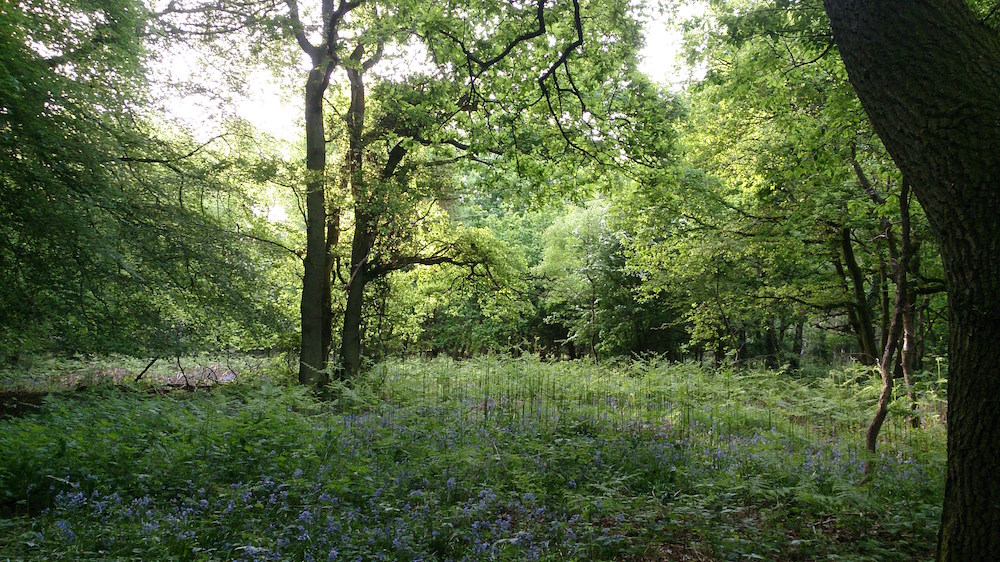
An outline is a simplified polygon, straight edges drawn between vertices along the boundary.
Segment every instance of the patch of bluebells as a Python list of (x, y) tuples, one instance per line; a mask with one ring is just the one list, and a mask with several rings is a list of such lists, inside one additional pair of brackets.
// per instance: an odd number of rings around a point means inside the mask
[[(539, 559), (555, 553), (585, 551), (589, 525), (579, 516), (548, 508), (534, 491), (499, 490), (487, 485), (472, 493), (467, 472), (444, 469), (436, 475), (407, 462), (384, 463), (377, 458), (368, 457), (368, 472), (383, 471), (378, 479), (349, 481), (344, 489), (331, 488), (328, 483), (339, 468), (325, 465), (312, 475), (298, 466), (290, 475), (266, 474), (256, 481), (164, 487), (163, 493), (129, 497), (125, 490), (97, 491), (88, 496), (72, 488), (57, 495), (51, 513), (55, 532), (49, 534), (49, 541), (71, 543), (84, 534), (92, 545), (151, 556), (188, 556), (195, 547), (233, 560), (324, 559), (479, 559), (486, 558)], [(453, 443), (462, 438), (458, 429), (441, 432), (440, 437)], [(397, 420), (376, 420), (389, 429), (402, 426)], [(356, 425), (373, 423), (357, 417), (348, 423)], [(442, 532), (442, 513), (452, 531)], [(117, 529), (113, 541), (107, 538), (109, 528)], [(357, 444), (359, 451), (373, 451), (369, 446)], [(434, 449), (445, 450), (441, 440)], [(433, 482), (439, 482), (440, 490), (433, 490)], [(373, 482), (367, 491), (363, 482)]]
[[(861, 464), (855, 453), (842, 451), (835, 442), (807, 448), (774, 432), (720, 435), (717, 427), (705, 426), (708, 443), (637, 423), (613, 432), (595, 421), (586, 425), (565, 415), (562, 422), (521, 419), (494, 412), (489, 420), (450, 409), (415, 408), (337, 416), (323, 424), (309, 423), (330, 454), (302, 455), (290, 464), (264, 466), (258, 479), (188, 483), (134, 496), (98, 479), (89, 495), (72, 486), (55, 495), (44, 542), (73, 545), (84, 551), (106, 551), (146, 557), (190, 557), (196, 548), (217, 558), (250, 561), (279, 560), (536, 560), (616, 558), (647, 538), (625, 513), (648, 508), (648, 497), (679, 490), (693, 490), (698, 479), (771, 470), (821, 480), (855, 475)], [(906, 477), (921, 478), (921, 467), (906, 457), (885, 457), (887, 468)], [(595, 486), (628, 474), (627, 484), (610, 493)], [(797, 451), (798, 467), (772, 451), (785, 447)]]

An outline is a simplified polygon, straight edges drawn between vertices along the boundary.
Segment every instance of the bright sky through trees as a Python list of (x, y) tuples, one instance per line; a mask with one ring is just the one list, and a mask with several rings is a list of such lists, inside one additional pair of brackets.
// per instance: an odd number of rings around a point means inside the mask
[[(292, 142), (301, 134), (302, 101), (298, 91), (282, 93), (270, 72), (264, 69), (257, 69), (248, 74), (243, 93), (235, 92), (233, 88), (218, 79), (218, 73), (202, 61), (187, 48), (163, 55), (159, 64), (155, 65), (152, 74), (166, 92), (169, 84), (193, 83), (202, 87), (197, 92), (186, 86), (187, 94), (171, 94), (163, 103), (164, 109), (194, 131), (198, 138), (205, 140), (214, 136), (225, 119), (236, 117), (245, 119), (261, 130), (281, 141)], [(641, 54), (640, 69), (652, 79), (673, 89), (679, 89), (694, 73), (683, 64), (681, 52), (683, 36), (675, 23), (704, 12), (706, 5), (702, 3), (685, 4), (677, 8), (676, 20), (671, 21), (670, 16), (661, 14), (655, 5), (657, 0), (647, 0), (650, 19), (646, 26), (646, 44)], [(222, 102), (221, 98), (229, 96), (234, 100), (231, 104)]]
[[(646, 44), (641, 53), (642, 58), (640, 69), (652, 79), (673, 89), (679, 90), (684, 82), (690, 78), (698, 75), (697, 69), (687, 68), (681, 53), (683, 34), (678, 28), (678, 23), (695, 16), (703, 14), (707, 8), (707, 4), (700, 2), (690, 2), (677, 7), (677, 15), (673, 18), (659, 14), (655, 7), (651, 6), (651, 19), (646, 23), (645, 36)], [(649, 0), (649, 4), (655, 4), (655, 0)]]

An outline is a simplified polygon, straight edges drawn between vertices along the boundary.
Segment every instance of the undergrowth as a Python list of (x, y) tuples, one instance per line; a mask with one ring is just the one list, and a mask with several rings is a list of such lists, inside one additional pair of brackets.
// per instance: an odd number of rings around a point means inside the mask
[(49, 395), (36, 413), (0, 420), (0, 554), (9, 559), (276, 560), (918, 560), (931, 558), (943, 489), (944, 431), (928, 407), (920, 430), (896, 415), (885, 431), (872, 481), (861, 487), (861, 433), (878, 389), (866, 373), (840, 370), (803, 380), (784, 373), (718, 370), (652, 361), (598, 367), (578, 362), (547, 364), (531, 359), (486, 358), (467, 362), (411, 361), (382, 364), (335, 400), (319, 400), (303, 388), (258, 377), (195, 392), (153, 393), (135, 386), (95, 386), (84, 392)]

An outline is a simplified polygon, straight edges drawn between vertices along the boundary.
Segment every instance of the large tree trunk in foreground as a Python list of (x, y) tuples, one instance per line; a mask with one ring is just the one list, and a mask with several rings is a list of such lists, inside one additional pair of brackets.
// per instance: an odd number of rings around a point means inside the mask
[(823, 0), (851, 80), (875, 128), (923, 206), (939, 244), (946, 271), (950, 313), (948, 407), (948, 459), (944, 508), (939, 536), (938, 559), (943, 562), (994, 560), (1000, 550), (1000, 327), (1000, 149), (1000, 37), (977, 19), (963, 0)]

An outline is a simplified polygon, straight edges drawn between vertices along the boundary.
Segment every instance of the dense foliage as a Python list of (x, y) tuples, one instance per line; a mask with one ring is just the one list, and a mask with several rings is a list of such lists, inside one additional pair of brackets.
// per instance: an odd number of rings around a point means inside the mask
[(266, 270), (284, 266), (276, 256), (251, 245), (243, 234), (267, 228), (253, 212), (252, 188), (268, 173), (237, 126), (222, 132), (209, 143), (197, 143), (183, 131), (165, 124), (145, 106), (150, 100), (144, 75), (145, 47), (143, 40), (147, 12), (141, 3), (123, 0), (119, 2), (8, 2), (0, 10), (0, 264), (4, 286), (0, 294), (0, 359), (35, 350), (119, 352), (156, 354), (239, 344), (252, 346), (285, 323), (285, 313), (276, 307), (281, 285)]
[(383, 364), (335, 403), (316, 401), (301, 388), (254, 381), (251, 371), (239, 371), (240, 381), (211, 391), (166, 395), (143, 393), (140, 388), (104, 386), (48, 398), (31, 415), (3, 421), (0, 444), (7, 453), (0, 461), (1, 550), (10, 557), (61, 558), (392, 560), (850, 559), (875, 561), (928, 559), (933, 549), (942, 485), (943, 432), (933, 400), (920, 409), (926, 421), (918, 431), (898, 419), (889, 429), (887, 446), (874, 459), (878, 469), (870, 486), (857, 487), (866, 455), (859, 441), (867, 405), (878, 391), (878, 381), (851, 369), (800, 379), (763, 371), (734, 372), (652, 361), (597, 368), (584, 361), (546, 364), (533, 360), (485, 358), (465, 363), (438, 360)]
[[(228, 2), (171, 4), (157, 13), (130, 1), (99, 7), (67, 0), (56, 4), (21, 3), (3, 11), (4, 38), (2, 264), (7, 290), (1, 295), (4, 356), (31, 350), (108, 351), (155, 355), (225, 347), (255, 348), (294, 343), (296, 255), (309, 259), (302, 232), (310, 193), (324, 186), (325, 278), (316, 289), (322, 300), (300, 306), (320, 311), (324, 347), (335, 363), (418, 353), (469, 356), (489, 351), (600, 359), (647, 353), (797, 366), (803, 358), (876, 360), (886, 346), (898, 285), (899, 224), (906, 218), (913, 242), (903, 282), (912, 301), (914, 369), (944, 352), (943, 273), (919, 208), (900, 217), (899, 174), (870, 129), (830, 43), (828, 25), (818, 5), (776, 6), (722, 2), (686, 24), (691, 55), (708, 73), (679, 96), (657, 87), (635, 71), (639, 16), (612, 3), (586, 8), (594, 22), (553, 30), (551, 38), (520, 36), (533, 20), (519, 11), (473, 46), (458, 8), (343, 6), (357, 15), (334, 22), (358, 49), (331, 54), (330, 80), (324, 125), (330, 169), (303, 171), (294, 150), (281, 150), (244, 123), (230, 123), (202, 144), (155, 109), (145, 75), (147, 49), (196, 48), (236, 83), (252, 63), (290, 58), (292, 34), (314, 42), (318, 14), (294, 2), (250, 4), (249, 19)], [(272, 217), (272, 208), (302, 210), (302, 216)], [(411, 72), (399, 66), (406, 57), (424, 58)], [(499, 45), (510, 44), (519, 60), (507, 60)]]

